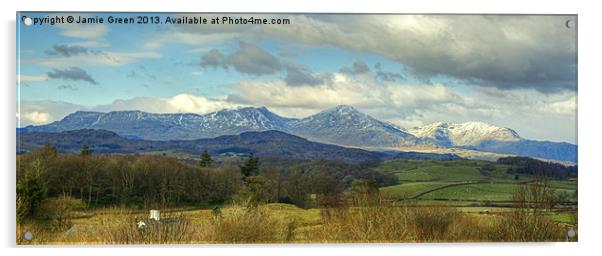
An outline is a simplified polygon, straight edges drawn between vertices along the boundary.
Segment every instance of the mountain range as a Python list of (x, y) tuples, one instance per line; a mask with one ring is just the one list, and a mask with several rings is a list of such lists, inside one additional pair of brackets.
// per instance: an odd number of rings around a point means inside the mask
[(458, 159), (459, 157), (452, 154), (429, 154), (398, 152), (377, 152), (314, 142), (303, 138), (278, 131), (244, 132), (238, 135), (227, 135), (206, 139), (158, 141), (131, 139), (124, 138), (111, 131), (90, 129), (83, 129), (59, 132), (35, 132), (21, 131), (17, 142), (20, 151), (29, 151), (47, 145), (52, 145), (62, 152), (79, 153), (84, 145), (89, 146), (95, 153), (128, 153), (151, 152), (182, 152), (197, 155), (204, 150), (208, 150), (211, 155), (241, 155), (245, 156), (252, 153), (261, 158), (281, 158), (303, 160), (337, 160), (353, 164), (376, 162), (383, 160), (396, 158), (413, 159)]
[(164, 141), (177, 140), (193, 140), (217, 137), (227, 135), (238, 135), (245, 132), (278, 131), (305, 138), (315, 142), (362, 148), (402, 148), (423, 147), (460, 148), (498, 153), (518, 155), (577, 163), (577, 145), (565, 143), (529, 140), (521, 137), (511, 128), (500, 127), (481, 122), (469, 122), (457, 124), (445, 123), (438, 123), (407, 129), (401, 128), (361, 112), (351, 106), (342, 105), (334, 107), (304, 118), (288, 118), (280, 116), (263, 107), (249, 107), (237, 109), (226, 109), (202, 115), (188, 113), (158, 114), (139, 111), (89, 112), (81, 111), (75, 112), (58, 121), (45, 125), (24, 127), (19, 130), (29, 132), (49, 132), (53, 133), (84, 129), (98, 129), (111, 131), (127, 139)]

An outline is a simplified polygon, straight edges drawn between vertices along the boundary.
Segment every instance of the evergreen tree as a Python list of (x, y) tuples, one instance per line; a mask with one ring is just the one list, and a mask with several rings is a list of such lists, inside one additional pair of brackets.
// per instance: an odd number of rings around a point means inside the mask
[(259, 164), (260, 166), (259, 159), (255, 157), (253, 153), (250, 153), (249, 158), (246, 160), (244, 165), (239, 167), (244, 177), (247, 177), (259, 174)]
[(87, 145), (84, 145), (81, 150), (81, 156), (87, 156), (91, 155), (92, 151)]
[(34, 162), (33, 166), (18, 183), (16, 189), (17, 187), (18, 214), (18, 219), (31, 218), (35, 217), (47, 195), (47, 187), (41, 175), (41, 164), (39, 159)]
[(213, 161), (206, 148), (201, 155), (201, 157), (199, 161), (199, 166), (202, 167), (209, 167), (212, 165)]

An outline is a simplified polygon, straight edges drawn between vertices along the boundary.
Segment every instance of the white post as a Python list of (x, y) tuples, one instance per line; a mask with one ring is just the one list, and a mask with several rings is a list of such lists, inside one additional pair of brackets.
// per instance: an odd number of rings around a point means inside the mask
[(158, 210), (150, 210), (150, 214), (149, 219), (154, 219), (152, 220), (159, 221), (160, 219), (160, 211)]

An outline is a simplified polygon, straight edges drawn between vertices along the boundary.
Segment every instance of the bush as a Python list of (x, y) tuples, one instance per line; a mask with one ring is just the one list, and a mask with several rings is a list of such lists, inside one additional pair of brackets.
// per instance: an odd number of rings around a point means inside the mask
[(260, 204), (266, 203), (271, 201), (274, 189), (274, 185), (272, 181), (264, 177), (260, 176), (253, 176), (245, 178), (245, 186), (236, 194), (234, 199), (239, 204), (245, 207), (255, 207)]
[(547, 210), (551, 210), (555, 205), (556, 199), (555, 190), (548, 187), (544, 180), (537, 179), (532, 183), (519, 187), (513, 194), (514, 207), (510, 213), (504, 215), (503, 219), (499, 223), (492, 234), (492, 239), (498, 241), (520, 241), (524, 242), (543, 241), (562, 241), (564, 237), (564, 230), (555, 222), (546, 216)]
[[(238, 206), (234, 206), (223, 211), (219, 214), (213, 217), (210, 223), (210, 228), (207, 239), (212, 242), (225, 243), (259, 243), (278, 242), (284, 238), (279, 237), (277, 223), (269, 214), (266, 210), (260, 207), (247, 208)], [(293, 233), (291, 231), (287, 233)]]
[[(381, 203), (372, 206), (355, 207), (343, 209), (321, 209), (330, 213), (322, 215), (322, 226), (316, 232), (316, 238), (318, 242), (421, 242), (444, 241), (483, 241), (487, 239), (489, 230), (488, 226), (475, 222), (473, 218), (465, 215), (451, 207), (424, 207), (413, 205), (392, 206)], [(467, 232), (473, 230), (477, 232)]]
[(48, 226), (51, 230), (56, 231), (62, 231), (67, 229), (72, 226), (71, 220), (73, 216), (73, 210), (85, 208), (85, 204), (81, 200), (72, 198), (67, 196), (62, 196), (58, 198), (50, 199), (45, 201), (42, 207), (43, 211), (42, 216), (40, 216), (41, 219), (49, 222)]
[(462, 215), (455, 208), (449, 207), (412, 207), (413, 224), (417, 241), (442, 241), (449, 236), (448, 231), (453, 222), (458, 219)]
[(378, 206), (350, 208), (340, 208), (322, 209), (322, 221), (323, 225), (316, 231), (315, 238), (318, 242), (390, 242), (411, 241), (410, 224), (410, 215), (406, 207), (376, 205)]

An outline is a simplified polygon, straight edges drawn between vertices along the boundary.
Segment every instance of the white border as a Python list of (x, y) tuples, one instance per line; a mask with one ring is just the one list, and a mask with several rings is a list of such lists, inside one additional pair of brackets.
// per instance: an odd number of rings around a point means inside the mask
[[(3, 1), (1, 10), (2, 16), (2, 54), (5, 58), (0, 69), (4, 83), (2, 94), (2, 112), (1, 153), (3, 182), (2, 193), (0, 241), (8, 255), (26, 255), (34, 253), (38, 255), (105, 255), (109, 253), (131, 253), (147, 255), (215, 255), (243, 254), (248, 255), (309, 255), (313, 254), (362, 255), (482, 255), (575, 255), (588, 254), (597, 248), (600, 235), (600, 183), (602, 178), (597, 149), (602, 145), (600, 119), (600, 81), (599, 77), (600, 37), (600, 9), (596, 8), (595, 1), (564, 1), (549, 0), (545, 1), (503, 0), (427, 0), (410, 2), (373, 0), (360, 4), (349, 1), (296, 1), (259, 0), (217, 1), (165, 0), (160, 2), (149, 0), (120, 0), (80, 1), (57, 0), (53, 1), (25, 1), (13, 2)], [(24, 247), (14, 248), (15, 224), (14, 200), (15, 188), (15, 115), (16, 109), (15, 94), (15, 23), (16, 11), (124, 11), (201, 12), (339, 12), (434, 13), (516, 13), (539, 14), (578, 14), (579, 54), (579, 161), (580, 167), (579, 182), (579, 235), (580, 243), (512, 244), (491, 243), (483, 244), (405, 244), (385, 245), (381, 244), (329, 245), (209, 245), (134, 247), (87, 247), (75, 246), (43, 248)]]

